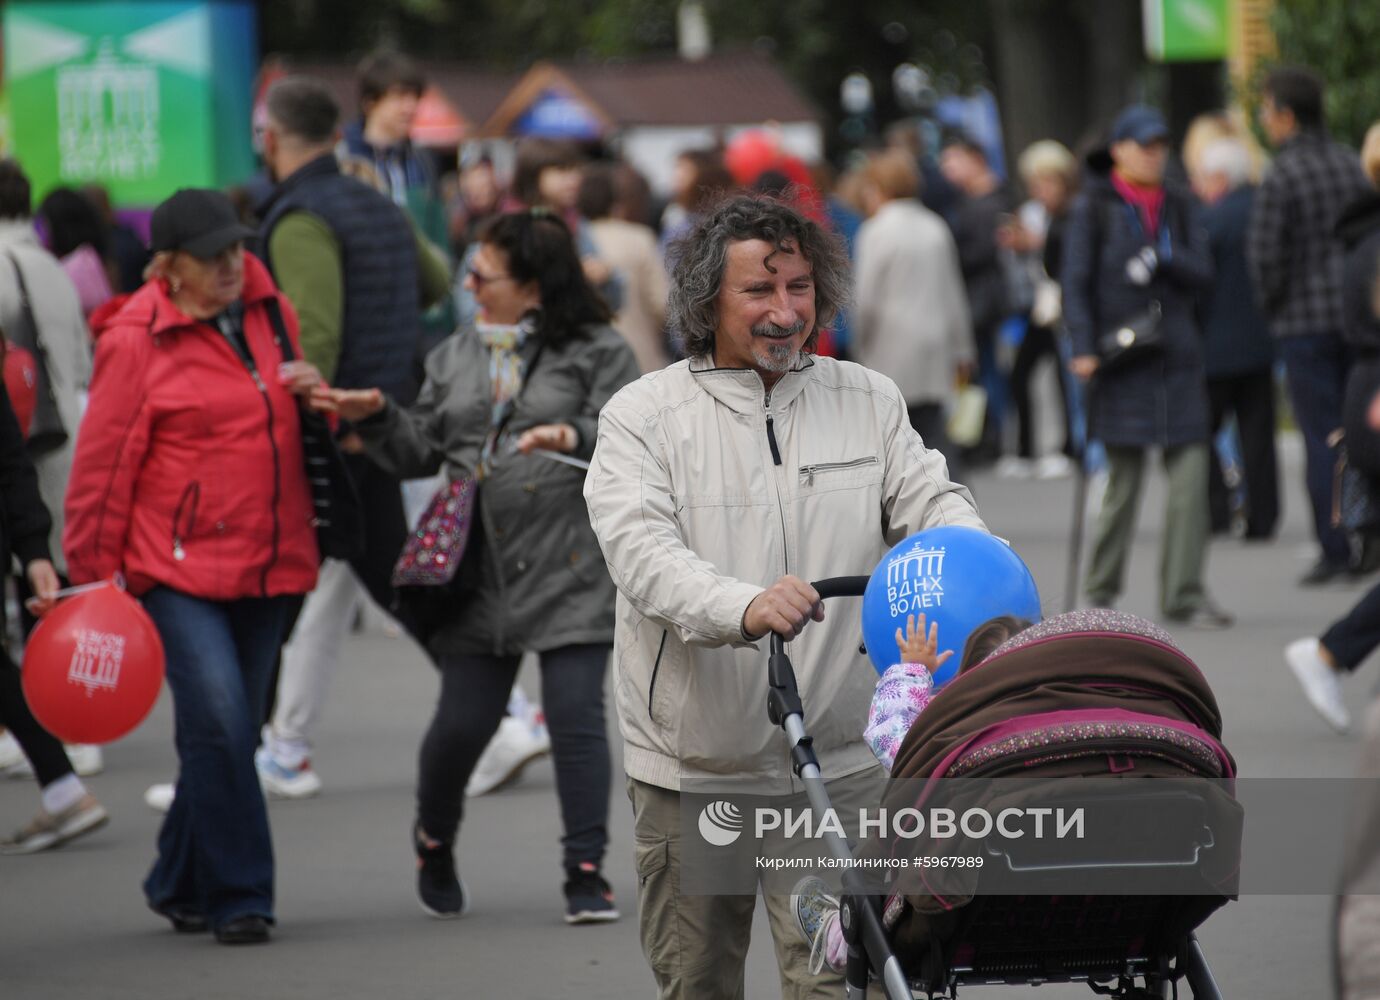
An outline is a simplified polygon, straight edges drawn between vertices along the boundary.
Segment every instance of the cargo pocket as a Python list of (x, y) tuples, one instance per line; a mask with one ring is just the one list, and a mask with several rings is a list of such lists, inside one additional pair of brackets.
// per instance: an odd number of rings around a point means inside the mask
[(650, 840), (635, 839), (635, 865), (639, 881), (638, 898), (640, 939), (644, 956), (655, 972), (667, 975), (679, 949), (678, 937), (677, 888), (669, 862), (671, 847), (669, 837)]

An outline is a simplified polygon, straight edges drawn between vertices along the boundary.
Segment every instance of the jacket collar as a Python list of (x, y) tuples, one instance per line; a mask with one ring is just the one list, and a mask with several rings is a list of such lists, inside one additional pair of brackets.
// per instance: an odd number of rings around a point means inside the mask
[(303, 165), (278, 184), (259, 207), (257, 211), (260, 218), (266, 219), (272, 207), (284, 198), (290, 191), (318, 177), (336, 175), (340, 173), (338, 160), (333, 152), (326, 152)]
[[(764, 411), (766, 406), (766, 391), (763, 381), (756, 371), (749, 369), (715, 367), (712, 355), (690, 358), (688, 369), (698, 384), (716, 400), (735, 412), (747, 414)], [(774, 386), (771, 393), (772, 410), (783, 408), (802, 392), (813, 378), (814, 359), (812, 355), (802, 355), (795, 368), (783, 375)]]
[(411, 139), (405, 138), (397, 144), (385, 147), (376, 147), (364, 137), (364, 121), (360, 117), (346, 126), (342, 134), (342, 141), (349, 153), (371, 159), (382, 157), (405, 159), (410, 155), (412, 148)]
[[(166, 283), (159, 278), (147, 283), (135, 296), (136, 300), (148, 295), (152, 316), (148, 329), (151, 334), (156, 335), (170, 330), (197, 326), (203, 322), (187, 316), (172, 301), (168, 294)], [(265, 266), (252, 254), (246, 252), (244, 256), (244, 284), (240, 300), (247, 309), (277, 294), (277, 290)]]
[(21, 245), (39, 247), (40, 245), (31, 219), (15, 219), (0, 220), (0, 244), (12, 246)]

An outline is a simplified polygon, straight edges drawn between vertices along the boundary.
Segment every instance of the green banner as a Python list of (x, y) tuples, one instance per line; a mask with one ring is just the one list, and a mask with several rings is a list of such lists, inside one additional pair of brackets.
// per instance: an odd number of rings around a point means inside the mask
[(1229, 53), (1234, 5), (1232, 0), (1143, 0), (1143, 12), (1145, 43), (1148, 56), (1156, 61), (1200, 61), (1225, 59)]
[(184, 186), (218, 186), (243, 177), (252, 169), (249, 116), (254, 58), (254, 9), (249, 2), (25, 2), (6, 3), (3, 17), (5, 86), (10, 114), (10, 152), (23, 163), (39, 195), (57, 184), (103, 183), (118, 203), (151, 205)]

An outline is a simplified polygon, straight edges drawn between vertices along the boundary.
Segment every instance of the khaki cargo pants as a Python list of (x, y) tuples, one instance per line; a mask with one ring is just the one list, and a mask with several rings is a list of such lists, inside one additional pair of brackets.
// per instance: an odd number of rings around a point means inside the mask
[[(628, 778), (627, 786), (634, 812), (639, 921), (642, 950), (657, 980), (660, 1000), (743, 1000), (745, 965), (756, 895), (683, 895), (680, 890), (681, 794)], [(809, 974), (810, 942), (805, 939), (790, 906), (790, 888), (801, 872), (760, 873), (770, 877), (770, 888), (759, 877), (758, 887), (764, 899), (780, 975), (783, 1000), (839, 1000), (844, 996), (843, 977), (825, 967), (820, 975)], [(828, 788), (836, 809), (878, 808), (886, 775), (880, 766), (829, 782)], [(785, 857), (799, 852), (799, 846), (769, 831), (755, 847), (764, 857)], [(801, 809), (806, 803), (803, 795), (791, 805)]]

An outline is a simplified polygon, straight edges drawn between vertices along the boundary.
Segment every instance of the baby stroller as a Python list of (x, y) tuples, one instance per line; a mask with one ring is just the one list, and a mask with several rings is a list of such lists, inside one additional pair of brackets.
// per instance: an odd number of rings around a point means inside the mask
[[(967, 874), (963, 892), (934, 890), (925, 877), (903, 876), (883, 893), (845, 873), (839, 920), (850, 949), (845, 976), (849, 1000), (865, 999), (870, 977), (880, 979), (889, 1000), (956, 995), (963, 985), (1085, 982), (1099, 995), (1140, 999), (1165, 997), (1185, 978), (1196, 1000), (1219, 1000), (1220, 995), (1193, 930), (1236, 894), (1242, 814), (1231, 793), (1236, 764), (1220, 742), (1221, 716), (1203, 675), (1162, 629), (1135, 616), (1097, 609), (1056, 616), (1021, 633), (945, 687), (919, 717), (898, 752), (882, 806), (889, 809), (923, 806), (941, 791), (966, 787), (962, 778), (1003, 779), (1015, 774), (1046, 803), (1100, 775), (1116, 783), (1119, 797), (1101, 802), (1147, 834), (1096, 846), (1087, 857), (1047, 858), (1033, 842), (980, 842), (988, 868)], [(779, 637), (771, 637), (768, 716), (788, 734), (795, 768), (816, 811), (831, 809), (805, 727), (793, 670)], [(843, 577), (813, 584), (823, 598), (862, 595), (867, 577)], [(851, 859), (857, 846), (833, 836), (828, 847), (838, 859)], [(1090, 874), (1112, 889), (1069, 890)], [(990, 797), (997, 782), (978, 782), (986, 808), (1004, 804)], [(889, 849), (926, 853), (933, 845), (913, 842)]]

